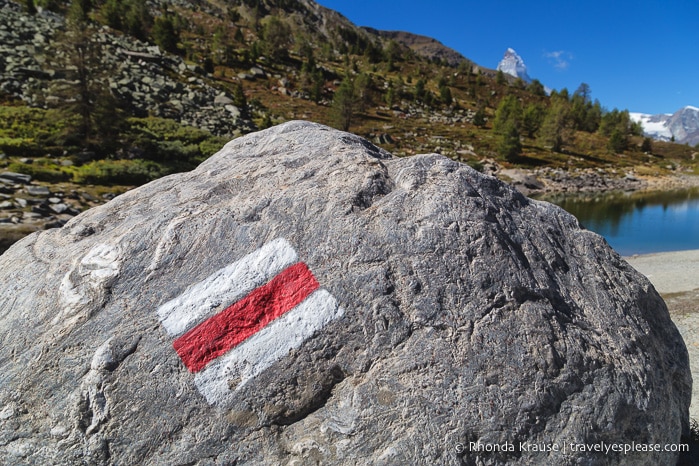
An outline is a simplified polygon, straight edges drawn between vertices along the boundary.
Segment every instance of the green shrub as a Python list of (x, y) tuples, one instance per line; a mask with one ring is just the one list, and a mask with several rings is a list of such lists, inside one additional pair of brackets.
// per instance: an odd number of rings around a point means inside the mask
[(50, 146), (65, 146), (65, 137), (66, 127), (70, 126), (72, 122), (63, 115), (58, 114), (57, 110), (47, 110), (18, 106), (0, 106), (0, 138), (32, 140), (34, 153), (44, 151)]
[(213, 136), (199, 143), (199, 150), (202, 157), (202, 161), (207, 158), (220, 151), (223, 147), (229, 140), (228, 138)]
[(169, 162), (189, 162), (198, 159), (201, 155), (198, 144), (187, 144), (179, 140), (173, 141), (161, 141), (157, 143), (158, 160)]
[(31, 139), (4, 137), (0, 137), (0, 150), (10, 156), (36, 156), (41, 154), (40, 147)]
[(99, 160), (88, 163), (79, 167), (73, 167), (73, 180), (77, 183), (105, 185), (141, 185), (160, 177), (165, 174), (161, 166), (154, 162), (137, 159), (135, 160)]
[(17, 162), (13, 162), (8, 165), (7, 169), (10, 171), (31, 175), (34, 180), (56, 183), (70, 180), (70, 174), (62, 170), (58, 165), (52, 164), (44, 164), (40, 162), (36, 162), (31, 164), (25, 164)]
[(143, 158), (164, 163), (178, 165), (177, 169), (190, 169), (222, 148), (227, 141), (226, 138), (213, 136), (209, 132), (190, 126), (182, 125), (175, 121), (161, 118), (150, 117), (146, 118), (129, 118), (128, 122), (130, 126), (130, 144), (143, 151)]
[(183, 125), (173, 120), (154, 117), (149, 117), (145, 118), (129, 118), (127, 121), (134, 131), (155, 140), (178, 140), (190, 144), (198, 143), (212, 136), (209, 132), (190, 126)]
[(470, 167), (479, 172), (483, 173), (485, 168), (484, 164), (480, 161), (474, 160), (470, 160), (466, 162)]

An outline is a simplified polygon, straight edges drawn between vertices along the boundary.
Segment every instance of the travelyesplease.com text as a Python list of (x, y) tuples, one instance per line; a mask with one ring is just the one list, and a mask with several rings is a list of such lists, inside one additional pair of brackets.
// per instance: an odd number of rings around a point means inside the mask
[(478, 441), (465, 444), (456, 444), (455, 449), (458, 453), (467, 452), (483, 452), (488, 453), (493, 452), (561, 452), (565, 453), (570, 452), (578, 453), (593, 452), (601, 452), (606, 454), (615, 453), (621, 453), (625, 454), (641, 452), (686, 452), (690, 450), (688, 444), (658, 444), (638, 443), (634, 442), (628, 443), (609, 443), (605, 442), (591, 443), (564, 442), (560, 443), (541, 443), (525, 442), (483, 443)]

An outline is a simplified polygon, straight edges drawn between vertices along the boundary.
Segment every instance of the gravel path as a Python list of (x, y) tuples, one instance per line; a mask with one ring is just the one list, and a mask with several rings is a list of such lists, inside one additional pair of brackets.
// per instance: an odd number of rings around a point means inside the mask
[(629, 263), (640, 272), (647, 276), (665, 300), (672, 318), (679, 330), (688, 349), (692, 374), (694, 380), (692, 396), (692, 403), (690, 407), (690, 417), (699, 421), (699, 250), (673, 252), (642, 255), (625, 258)]

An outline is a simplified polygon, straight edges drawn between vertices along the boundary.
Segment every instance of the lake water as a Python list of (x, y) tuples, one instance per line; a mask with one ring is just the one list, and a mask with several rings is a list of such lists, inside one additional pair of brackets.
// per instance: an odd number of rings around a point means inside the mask
[(616, 193), (559, 195), (539, 198), (554, 203), (576, 216), (583, 226), (602, 235), (618, 253), (625, 256), (658, 252), (699, 249), (699, 187), (684, 190), (644, 193)]

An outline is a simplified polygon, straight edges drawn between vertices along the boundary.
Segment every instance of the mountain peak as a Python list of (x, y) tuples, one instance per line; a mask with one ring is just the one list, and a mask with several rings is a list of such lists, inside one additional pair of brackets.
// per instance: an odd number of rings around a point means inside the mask
[(668, 141), (673, 139), (680, 144), (689, 144), (693, 146), (699, 143), (699, 108), (692, 106), (686, 106), (673, 114), (658, 114), (654, 115), (639, 113), (631, 113), (630, 115), (633, 120), (642, 123), (645, 135), (655, 139)]
[(508, 48), (504, 54), (503, 58), (497, 66), (497, 70), (515, 77), (523, 79), (526, 82), (531, 82), (531, 78), (527, 75), (527, 68), (523, 60), (516, 52), (513, 48)]

